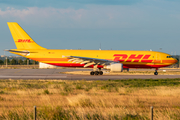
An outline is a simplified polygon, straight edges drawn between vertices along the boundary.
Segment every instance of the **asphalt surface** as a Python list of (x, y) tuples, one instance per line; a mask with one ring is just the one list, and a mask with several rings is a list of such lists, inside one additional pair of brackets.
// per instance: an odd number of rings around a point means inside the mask
[(180, 75), (156, 75), (158, 76), (152, 75), (97, 75), (99, 76), (92, 75), (94, 76), (88, 75), (76, 75), (64, 74), (61, 72), (72, 71), (80, 71), (84, 70), (89, 71), (92, 69), (0, 69), (0, 79), (51, 79), (68, 80), (105, 80), (112, 79), (110, 80), (125, 79), (151, 79), (149, 78), (156, 79), (174, 78), (180, 78)]

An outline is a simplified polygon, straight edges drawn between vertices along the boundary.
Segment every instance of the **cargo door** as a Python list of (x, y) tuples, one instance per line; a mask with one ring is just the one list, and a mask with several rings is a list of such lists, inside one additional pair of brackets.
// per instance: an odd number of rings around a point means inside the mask
[(154, 63), (162, 63), (161, 57), (162, 56), (158, 53), (157, 52), (155, 58)]

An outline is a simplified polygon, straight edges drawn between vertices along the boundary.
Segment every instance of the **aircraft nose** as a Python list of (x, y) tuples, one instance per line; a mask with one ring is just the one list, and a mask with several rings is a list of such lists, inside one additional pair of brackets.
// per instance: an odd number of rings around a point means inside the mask
[(179, 61), (177, 59), (173, 58), (173, 63), (177, 63)]

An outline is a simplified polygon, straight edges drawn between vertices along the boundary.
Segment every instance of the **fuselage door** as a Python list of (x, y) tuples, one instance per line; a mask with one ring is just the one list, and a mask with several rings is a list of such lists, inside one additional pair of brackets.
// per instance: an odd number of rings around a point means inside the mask
[(159, 53), (156, 53), (155, 59), (154, 62), (157, 63), (162, 63), (161, 56)]

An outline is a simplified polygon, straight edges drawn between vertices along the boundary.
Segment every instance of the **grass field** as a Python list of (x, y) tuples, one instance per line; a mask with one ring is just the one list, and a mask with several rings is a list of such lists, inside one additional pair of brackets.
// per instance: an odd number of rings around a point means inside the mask
[(127, 120), (143, 120), (150, 119), (150, 106), (154, 106), (154, 120), (180, 120), (180, 79), (144, 79), (146, 80), (138, 79), (134, 79), (132, 80), (118, 80), (96, 81), (71, 81), (49, 80), (0, 80), (0, 119), (14, 119), (16, 120), (33, 119), (33, 107), (37, 105), (37, 118), (40, 120), (47, 119), (60, 119), (95, 120), (120, 120), (118, 119)]

